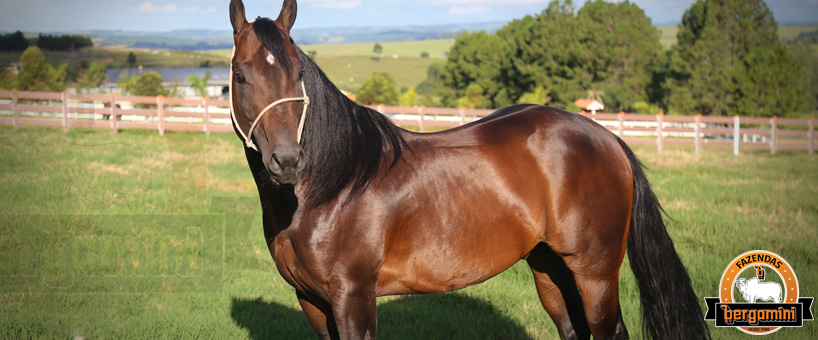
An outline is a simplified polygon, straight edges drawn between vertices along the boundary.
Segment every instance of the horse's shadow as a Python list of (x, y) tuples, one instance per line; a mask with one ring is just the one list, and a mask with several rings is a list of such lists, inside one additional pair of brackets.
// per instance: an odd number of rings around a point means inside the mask
[[(489, 303), (457, 293), (437, 295), (405, 296), (378, 305), (378, 336), (387, 339), (533, 339), (526, 332), (525, 327), (510, 319)], [(233, 297), (231, 315), (236, 324), (248, 330), (251, 339), (315, 339), (316, 336), (304, 314), (299, 310), (272, 302), (266, 302), (260, 299), (242, 299)]]

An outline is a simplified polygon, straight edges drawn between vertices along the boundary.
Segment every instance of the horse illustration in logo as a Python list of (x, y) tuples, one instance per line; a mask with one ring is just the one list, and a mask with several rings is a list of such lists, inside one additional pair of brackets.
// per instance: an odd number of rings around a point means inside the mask
[(755, 266), (757, 277), (749, 279), (749, 280), (742, 278), (737, 279), (735, 284), (737, 289), (742, 293), (743, 297), (747, 302), (754, 303), (758, 300), (765, 301), (771, 301), (777, 303), (783, 302), (781, 285), (774, 282), (761, 282), (766, 278), (764, 269), (759, 266)]

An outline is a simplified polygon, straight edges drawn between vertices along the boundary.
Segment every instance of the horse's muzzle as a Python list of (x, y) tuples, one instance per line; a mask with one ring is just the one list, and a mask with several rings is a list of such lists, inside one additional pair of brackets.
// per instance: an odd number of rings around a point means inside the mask
[(289, 184), (297, 184), (298, 174), (303, 168), (305, 164), (303, 160), (304, 156), (304, 151), (299, 145), (281, 145), (274, 148), (268, 166), (268, 170), (273, 178), (280, 184), (284, 185)]

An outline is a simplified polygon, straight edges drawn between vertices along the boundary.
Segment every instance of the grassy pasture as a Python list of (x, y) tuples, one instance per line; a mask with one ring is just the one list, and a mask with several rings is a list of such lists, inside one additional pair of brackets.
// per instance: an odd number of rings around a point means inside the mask
[(676, 44), (677, 40), (678, 26), (666, 26), (662, 27), (658, 27), (661, 34), (660, 38), (660, 42), (664, 48), (668, 49)]
[[(79, 49), (75, 53), (50, 51), (46, 52), (46, 56), (49, 62), (54, 65), (78, 63), (82, 61), (91, 62), (102, 62), (111, 67), (129, 67), (126, 61), (129, 52), (133, 52), (137, 60), (137, 64), (146, 67), (199, 67), (202, 62), (209, 61), (212, 67), (227, 67), (230, 55), (229, 50), (226, 56), (222, 53), (210, 51), (190, 51), (126, 48), (121, 46), (108, 46), (104, 47), (90, 47)], [(19, 61), (22, 52), (0, 52), (0, 66)]]
[[(455, 39), (431, 40), (403, 42), (387, 42), (381, 43), (383, 50), (383, 58), (373, 53), (373, 43), (298, 45), (305, 52), (313, 51), (317, 52), (315, 61), (329, 77), (338, 88), (354, 93), (373, 73), (385, 71), (391, 74), (395, 80), (398, 89), (415, 86), (426, 79), (427, 70), (431, 64), (445, 61), (445, 56)], [(225, 58), (230, 58), (231, 50), (219, 50), (209, 52)], [(419, 57), (424, 50), (430, 54), (429, 58)]]
[(799, 34), (807, 32), (811, 32), (817, 30), (818, 30), (818, 26), (785, 26), (779, 25), (778, 29), (778, 33), (779, 37), (783, 39), (787, 39), (787, 40), (796, 38)]
[[(454, 39), (434, 39), (432, 40), (397, 42), (381, 42), (383, 49), (382, 53), (386, 58), (396, 54), (403, 58), (419, 58), (424, 51), (429, 53), (431, 58), (444, 59), (454, 43)], [(373, 53), (374, 43), (358, 43), (354, 44), (316, 44), (300, 45), (301, 49), (305, 51), (316, 51), (318, 56), (364, 56), (368, 57), (376, 55)]]
[[(238, 141), (233, 134), (170, 133), (162, 138), (153, 131), (126, 130), (112, 136), (107, 130), (75, 129), (64, 135), (60, 129), (25, 127), (18, 131), (0, 125), (0, 309), (0, 339), (55, 338), (135, 338), (292, 339), (313, 338), (313, 332), (301, 312), (292, 289), (279, 277), (264, 245), (258, 199)], [(672, 220), (668, 229), (701, 297), (716, 296), (720, 275), (733, 257), (751, 249), (766, 249), (782, 255), (796, 269), (803, 297), (818, 295), (818, 176), (818, 157), (786, 152), (771, 157), (763, 150), (732, 156), (727, 149), (706, 149), (698, 156), (688, 148), (667, 147), (661, 155), (652, 147), (636, 147), (636, 152), (647, 166), (652, 185)], [(441, 295), (379, 298), (379, 336), (389, 339), (556, 339), (555, 328), (539, 304), (529, 270), (520, 263), (484, 284)], [(622, 307), (632, 338), (641, 338), (637, 289), (626, 260), (620, 278)], [(809, 321), (803, 329), (784, 329), (770, 336), (777, 339), (814, 338), (818, 333), (818, 324)], [(715, 339), (751, 339), (739, 330), (712, 328)]]

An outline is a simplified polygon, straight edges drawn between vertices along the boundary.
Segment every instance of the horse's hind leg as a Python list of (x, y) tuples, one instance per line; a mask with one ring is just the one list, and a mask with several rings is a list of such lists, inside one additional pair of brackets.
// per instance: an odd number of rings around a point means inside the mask
[(618, 299), (618, 274), (611, 277), (598, 277), (593, 275), (579, 274), (575, 272), (575, 279), (582, 296), (583, 303), (589, 325), (592, 333), (595, 339), (628, 339), (629, 337), (622, 318), (621, 310)]
[(583, 304), (572, 275), (560, 257), (555, 254), (544, 244), (540, 244), (527, 255), (526, 259), (533, 273), (540, 301), (557, 327), (561, 339), (589, 339), (591, 334), (588, 326), (583, 308)]

